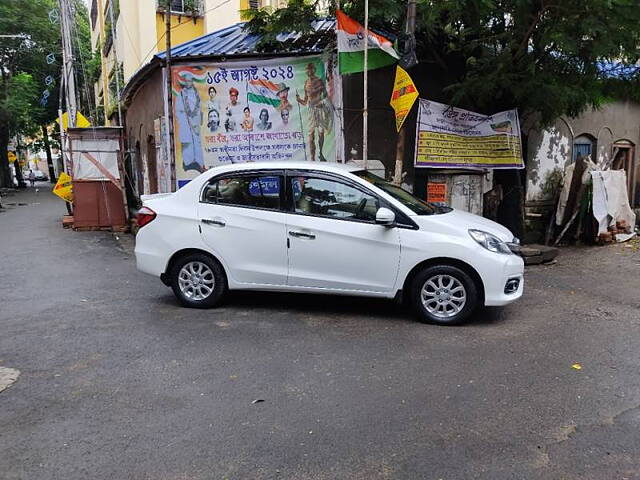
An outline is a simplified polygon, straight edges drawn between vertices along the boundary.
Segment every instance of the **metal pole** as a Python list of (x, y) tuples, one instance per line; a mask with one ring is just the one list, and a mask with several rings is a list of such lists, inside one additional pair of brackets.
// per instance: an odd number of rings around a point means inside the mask
[(72, 44), (70, 34), (70, 8), (67, 0), (59, 0), (60, 16), (62, 44), (63, 63), (64, 71), (64, 79), (66, 86), (66, 103), (68, 118), (68, 126), (72, 128), (76, 126), (77, 104), (73, 61)]
[[(64, 151), (64, 146), (65, 138), (62, 115), (63, 115), (62, 105), (63, 105), (64, 90), (66, 89), (66, 85), (64, 76), (65, 68), (63, 64), (62, 69), (62, 75), (60, 87), (59, 92), (59, 98), (58, 113), (60, 136), (60, 156), (62, 160), (62, 171), (57, 173), (59, 178), (61, 172), (67, 172), (70, 175), (72, 175), (67, 166)], [(70, 204), (65, 201), (66, 209), (68, 215), (72, 215), (72, 209)]]
[[(406, 128), (403, 124), (398, 135), (396, 154), (395, 169), (393, 179), (393, 183), (400, 186), (402, 182), (402, 176), (406, 139)], [(407, 9), (407, 16), (405, 32), (407, 33), (410, 39), (413, 39), (413, 35), (415, 34), (416, 12), (416, 0), (408, 0)], [(413, 47), (413, 41), (412, 43), (412, 49)]]
[(114, 0), (110, 0), (109, 9), (111, 28), (112, 40), (112, 44), (114, 59), (114, 71), (116, 86), (117, 103), (118, 111), (118, 125), (122, 126), (122, 112), (120, 99), (121, 97), (119, 75), (119, 69), (117, 52), (116, 43), (115, 26), (114, 15)]
[(369, 28), (368, 30), (369, 21), (368, 17), (369, 11), (369, 4), (368, 0), (365, 0), (364, 39), (365, 37), (364, 46), (364, 60), (363, 65), (364, 69), (363, 74), (363, 164), (364, 170), (367, 170), (368, 164), (368, 42)]
[(174, 151), (174, 142), (173, 110), (172, 87), (171, 60), (171, 0), (166, 0), (165, 23), (166, 48), (165, 57), (166, 81), (167, 105), (167, 123), (169, 138), (169, 147), (168, 152), (171, 170), (171, 191), (175, 191), (176, 187), (176, 165)]
[[(60, 141), (60, 157), (62, 161), (62, 172), (68, 173), (67, 168), (66, 161), (64, 153), (65, 149), (64, 148), (65, 136), (62, 117), (63, 113), (63, 105), (64, 93), (66, 89), (66, 84), (64, 76), (65, 70), (64, 64), (62, 67), (62, 75), (59, 93), (58, 117), (59, 121)], [(58, 176), (59, 176), (61, 172), (58, 172)]]

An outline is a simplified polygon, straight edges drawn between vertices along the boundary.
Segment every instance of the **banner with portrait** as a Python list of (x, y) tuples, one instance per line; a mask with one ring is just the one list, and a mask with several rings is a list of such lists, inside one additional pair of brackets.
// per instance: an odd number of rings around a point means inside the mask
[(179, 187), (209, 168), (223, 164), (285, 160), (342, 161), (342, 149), (335, 146), (342, 144), (342, 93), (335, 63), (320, 56), (181, 65), (172, 67), (173, 108), (176, 168), (176, 177)]

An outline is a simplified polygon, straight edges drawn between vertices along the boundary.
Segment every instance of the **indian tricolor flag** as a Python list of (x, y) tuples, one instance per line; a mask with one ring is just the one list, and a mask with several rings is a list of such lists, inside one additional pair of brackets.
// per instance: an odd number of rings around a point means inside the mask
[[(346, 74), (364, 72), (364, 49), (365, 33), (364, 28), (361, 24), (349, 17), (340, 10), (336, 10), (337, 24), (337, 34), (339, 58), (339, 69), (341, 74)], [(368, 70), (379, 68), (390, 65), (396, 62), (399, 57), (389, 40), (382, 36), (374, 33), (369, 30), (366, 36), (368, 41)]]
[(202, 67), (181, 66), (172, 68), (172, 90), (174, 95), (178, 95), (185, 84), (189, 81), (196, 83), (204, 83), (206, 80), (206, 69)]
[(259, 103), (273, 106), (274, 107), (278, 107), (280, 103), (280, 99), (278, 98), (277, 93), (280, 89), (278, 85), (270, 81), (259, 79), (261, 80), (250, 80), (248, 88), (248, 101), (255, 103)]

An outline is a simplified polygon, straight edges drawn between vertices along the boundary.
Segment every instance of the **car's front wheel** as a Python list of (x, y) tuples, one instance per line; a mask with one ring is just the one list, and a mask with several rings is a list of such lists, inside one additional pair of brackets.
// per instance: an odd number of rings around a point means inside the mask
[(172, 267), (170, 277), (172, 290), (180, 302), (185, 306), (193, 308), (210, 308), (219, 303), (227, 288), (226, 278), (223, 269), (217, 261), (204, 254), (193, 253), (185, 256), (177, 260)]
[(479, 299), (477, 286), (471, 277), (464, 271), (458, 267), (447, 265), (428, 267), (419, 272), (413, 280), (411, 295), (413, 306), (421, 321), (443, 325), (456, 325), (465, 321), (478, 307)]

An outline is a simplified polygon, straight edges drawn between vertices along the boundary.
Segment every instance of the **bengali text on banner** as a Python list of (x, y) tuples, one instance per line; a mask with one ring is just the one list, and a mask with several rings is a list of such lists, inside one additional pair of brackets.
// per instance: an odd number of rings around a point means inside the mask
[(416, 136), (415, 167), (446, 168), (488, 168), (493, 169), (524, 168), (521, 145), (519, 120), (516, 110), (505, 111), (488, 116), (472, 112), (436, 102), (420, 99)]

